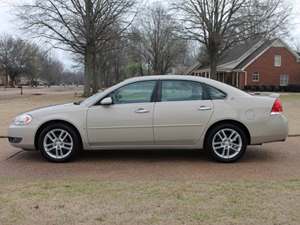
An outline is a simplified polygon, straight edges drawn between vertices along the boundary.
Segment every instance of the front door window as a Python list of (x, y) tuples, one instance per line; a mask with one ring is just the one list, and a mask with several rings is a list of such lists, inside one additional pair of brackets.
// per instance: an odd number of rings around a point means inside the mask
[(114, 104), (122, 104), (141, 103), (147, 103), (151, 102), (152, 97), (153, 93), (156, 83), (156, 81), (143, 81), (141, 82), (137, 82), (120, 88), (111, 95)]

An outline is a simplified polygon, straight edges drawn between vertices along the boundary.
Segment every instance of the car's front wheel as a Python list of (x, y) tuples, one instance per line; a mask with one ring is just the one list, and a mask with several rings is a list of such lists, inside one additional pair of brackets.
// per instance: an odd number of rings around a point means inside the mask
[(240, 159), (244, 154), (246, 150), (247, 146), (247, 139), (244, 131), (238, 126), (230, 124), (223, 124), (213, 128), (209, 133), (206, 143), (206, 149), (208, 150), (210, 157), (217, 161), (222, 162), (228, 162), (226, 163), (234, 162)]
[(38, 145), (40, 151), (43, 157), (47, 160), (53, 162), (66, 162), (72, 160), (76, 156), (80, 149), (80, 143), (79, 138), (77, 134), (74, 129), (67, 125), (63, 124), (53, 124), (48, 126), (43, 130), (39, 136)]

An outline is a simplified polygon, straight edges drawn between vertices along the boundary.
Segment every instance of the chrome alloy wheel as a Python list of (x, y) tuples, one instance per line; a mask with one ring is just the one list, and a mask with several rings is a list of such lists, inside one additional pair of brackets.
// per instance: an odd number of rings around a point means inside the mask
[(43, 142), (43, 146), (47, 155), (54, 159), (63, 159), (67, 157), (72, 153), (73, 145), (73, 139), (71, 135), (66, 130), (62, 129), (53, 129), (48, 132), (45, 136)]
[(239, 154), (242, 149), (243, 143), (241, 136), (238, 132), (232, 129), (226, 128), (220, 130), (214, 135), (213, 140), (213, 150), (215, 154), (221, 158), (226, 159), (231, 159), (235, 157)]

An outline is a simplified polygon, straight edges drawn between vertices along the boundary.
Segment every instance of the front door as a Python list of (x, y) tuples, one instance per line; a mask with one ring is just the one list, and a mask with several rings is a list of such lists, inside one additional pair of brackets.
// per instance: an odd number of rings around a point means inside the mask
[(177, 145), (191, 145), (196, 143), (200, 138), (206, 126), (209, 121), (213, 111), (213, 104), (205, 95), (204, 89), (201, 83), (197, 82), (181, 80), (163, 80), (161, 83), (161, 101), (155, 104), (154, 115), (154, 126), (155, 142), (156, 144)]
[(153, 101), (154, 91), (156, 85), (156, 81), (142, 81), (123, 86), (109, 95), (113, 100), (113, 104), (108, 106), (98, 105), (93, 106), (88, 110), (87, 119), (87, 128), (89, 144), (92, 146), (125, 145), (144, 144), (146, 145), (153, 144), (154, 139), (153, 134), (153, 115), (154, 105)]

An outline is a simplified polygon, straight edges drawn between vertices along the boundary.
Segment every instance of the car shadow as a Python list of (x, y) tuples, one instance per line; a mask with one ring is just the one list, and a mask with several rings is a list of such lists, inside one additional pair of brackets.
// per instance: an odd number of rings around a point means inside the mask
[[(187, 162), (197, 162), (214, 163), (209, 157), (206, 151), (200, 150), (101, 150), (99, 151), (82, 151), (73, 163), (100, 162), (104, 161), (107, 162), (137, 162), (135, 161), (144, 162), (180, 162), (178, 161)], [(246, 153), (242, 159), (238, 163), (264, 162), (277, 161), (278, 157), (273, 152), (265, 151), (262, 147), (258, 147), (249, 147)], [(27, 152), (23, 151), (23, 152), (13, 157), (10, 157), (9, 160), (28, 161), (32, 162), (37, 161), (39, 162), (43, 160), (39, 152)]]
[(207, 157), (205, 151), (191, 150), (108, 150), (103, 151), (86, 151), (81, 153), (78, 159), (80, 161), (90, 161), (107, 160), (138, 161), (149, 161), (153, 162), (158, 161), (176, 161), (180, 160), (189, 161), (207, 161)]

